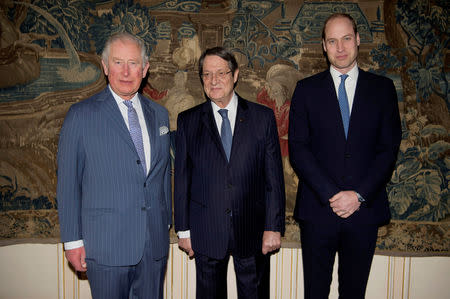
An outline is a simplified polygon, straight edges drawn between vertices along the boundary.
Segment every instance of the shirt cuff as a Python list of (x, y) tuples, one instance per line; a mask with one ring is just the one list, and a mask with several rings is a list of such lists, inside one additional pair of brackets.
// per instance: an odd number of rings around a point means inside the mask
[(74, 241), (66, 242), (64, 244), (64, 249), (66, 250), (70, 250), (82, 247), (84, 246), (84, 244), (83, 240), (78, 240)]
[(190, 230), (186, 230), (188, 231), (178, 231), (177, 234), (178, 238), (190, 238)]

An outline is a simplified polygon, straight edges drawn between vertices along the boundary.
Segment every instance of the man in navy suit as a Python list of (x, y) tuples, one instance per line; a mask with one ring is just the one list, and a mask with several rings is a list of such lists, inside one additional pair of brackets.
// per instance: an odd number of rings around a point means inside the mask
[(304, 275), (305, 298), (321, 299), (328, 298), (336, 252), (339, 260), (339, 298), (364, 298), (366, 287), (376, 243), (378, 227), (391, 219), (385, 187), (390, 178), (394, 167), (401, 138), (401, 131), (396, 92), (392, 80), (359, 69), (356, 62), (360, 40), (354, 20), (348, 14), (334, 14), (326, 20), (323, 31), (323, 48), (331, 65), (330, 69), (298, 82), (293, 97), (290, 110), (289, 137), (290, 162), (300, 179), (294, 215), (300, 224)]
[(77, 271), (87, 271), (93, 298), (163, 298), (163, 285), (169, 245), (168, 229), (171, 223), (171, 198), (169, 144), (169, 123), (167, 110), (138, 93), (142, 79), (146, 76), (149, 65), (145, 44), (139, 39), (127, 33), (119, 33), (109, 37), (102, 54), (102, 64), (109, 83), (106, 89), (86, 100), (72, 105), (67, 114), (60, 135), (58, 154), (58, 177), (57, 194), (61, 236), (67, 259)]
[(178, 117), (176, 143), (175, 168), (175, 193), (174, 197), (175, 227), (179, 237), (179, 247), (188, 253), (191, 258), (195, 253), (196, 275), (196, 298), (227, 298), (227, 270), (229, 258), (233, 256), (239, 298), (269, 298), (269, 280), (270, 262), (269, 253), (279, 248), (281, 244), (281, 236), (284, 232), (285, 201), (283, 171), (275, 118), (272, 110), (264, 106), (244, 100), (234, 92), (234, 87), (238, 80), (239, 69), (235, 58), (228, 50), (220, 47), (205, 50), (199, 61), (199, 75), (207, 98), (206, 102), (181, 113)]

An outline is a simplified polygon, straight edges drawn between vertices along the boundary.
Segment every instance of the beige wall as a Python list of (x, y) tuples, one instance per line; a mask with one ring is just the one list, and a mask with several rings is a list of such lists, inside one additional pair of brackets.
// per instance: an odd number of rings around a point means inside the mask
[[(61, 244), (46, 245), (40, 244), (25, 244), (0, 247), (0, 265), (2, 269), (0, 276), (0, 299), (7, 299), (45, 299), (78, 299), (91, 298), (87, 280), (79, 280), (68, 267), (67, 262), (64, 258)], [(445, 299), (450, 297), (450, 257), (415, 257), (411, 258), (382, 256), (377, 255), (374, 259), (367, 292), (366, 299)], [(283, 249), (271, 258), (271, 298), (278, 299), (303, 299), (303, 282), (301, 256), (301, 249)], [(173, 244), (170, 249), (170, 254), (165, 289), (165, 298), (184, 299), (195, 298), (195, 269), (194, 262), (189, 259)], [(229, 275), (229, 298), (236, 298), (236, 289), (233, 275)], [(334, 278), (330, 298), (337, 298), (337, 284)], [(232, 273), (232, 266), (230, 262), (230, 274)], [(338, 277), (335, 268), (334, 277)]]

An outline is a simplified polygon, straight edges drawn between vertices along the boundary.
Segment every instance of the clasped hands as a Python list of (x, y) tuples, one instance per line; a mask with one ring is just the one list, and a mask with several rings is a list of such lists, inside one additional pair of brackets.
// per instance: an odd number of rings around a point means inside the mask
[(355, 211), (359, 210), (361, 204), (358, 200), (358, 198), (355, 191), (341, 191), (329, 199), (330, 206), (335, 214), (342, 218), (347, 218), (352, 215)]

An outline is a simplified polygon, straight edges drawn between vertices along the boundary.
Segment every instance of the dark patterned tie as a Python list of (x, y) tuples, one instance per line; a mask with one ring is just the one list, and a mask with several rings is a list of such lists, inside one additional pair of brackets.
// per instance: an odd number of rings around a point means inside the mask
[(345, 87), (345, 80), (346, 80), (348, 76), (347, 74), (340, 75), (341, 79), (338, 90), (338, 98), (341, 114), (345, 132), (345, 137), (347, 138), (348, 133), (349, 121), (349, 107), (347, 95)]
[(217, 112), (222, 116), (221, 135), (222, 144), (224, 149), (227, 156), (227, 160), (229, 161), (230, 157), (232, 142), (232, 135), (230, 122), (228, 118), (228, 110), (226, 109), (221, 109)]
[(128, 116), (129, 128), (130, 134), (138, 154), (145, 174), (147, 173), (146, 170), (145, 155), (144, 150), (142, 133), (141, 128), (139, 122), (137, 113), (133, 106), (132, 100), (127, 100), (123, 102), (128, 108)]

